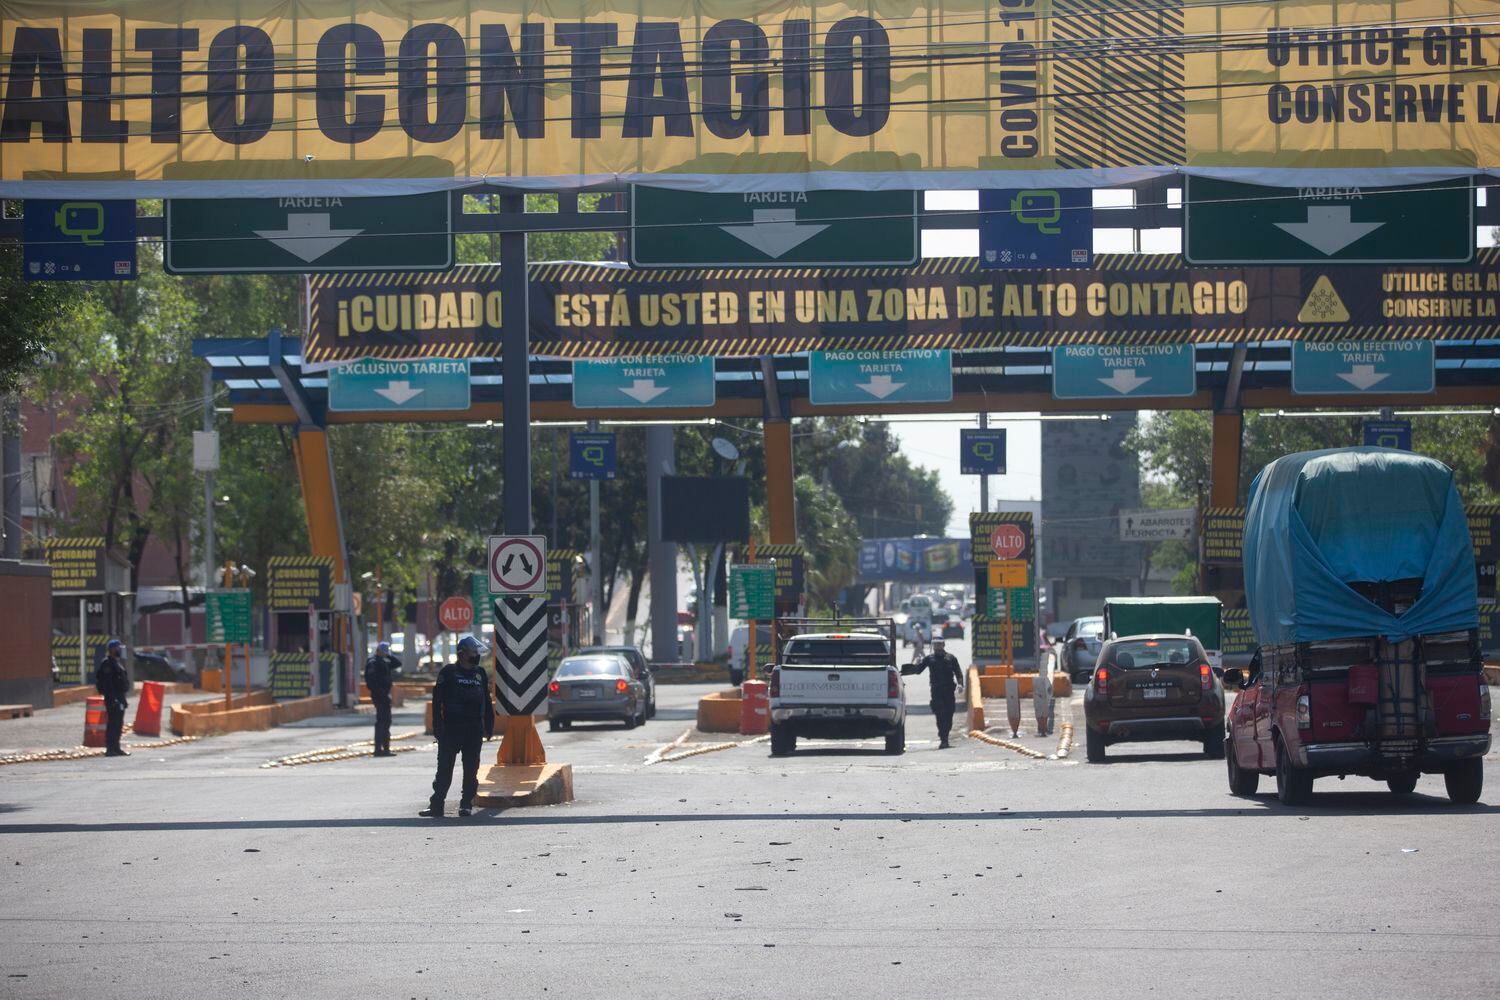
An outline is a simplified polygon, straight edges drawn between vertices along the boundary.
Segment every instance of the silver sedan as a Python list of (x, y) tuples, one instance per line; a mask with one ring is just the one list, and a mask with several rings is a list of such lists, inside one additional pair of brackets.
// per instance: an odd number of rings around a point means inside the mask
[(627, 730), (645, 722), (648, 701), (645, 686), (634, 674), (627, 660), (617, 653), (597, 653), (567, 657), (562, 660), (548, 687), (548, 730), (568, 729), (575, 720), (586, 721), (621, 720)]

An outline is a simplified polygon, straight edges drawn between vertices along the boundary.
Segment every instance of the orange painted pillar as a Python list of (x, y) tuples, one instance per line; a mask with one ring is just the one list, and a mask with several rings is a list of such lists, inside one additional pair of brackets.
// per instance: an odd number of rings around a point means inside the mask
[(1233, 507), (1239, 504), (1240, 471), (1242, 455), (1243, 416), (1239, 411), (1229, 412), (1215, 412), (1212, 417), (1211, 475), (1210, 505), (1217, 507)]
[(794, 484), (795, 472), (793, 458), (791, 421), (782, 419), (769, 419), (764, 423), (766, 469), (767, 473), (767, 506), (771, 544), (795, 544), (797, 540), (795, 513)]
[(345, 556), (343, 529), (326, 429), (302, 426), (294, 433), (293, 448), (301, 485), (312, 553), (317, 556), (333, 558), (335, 583), (349, 583), (349, 576)]

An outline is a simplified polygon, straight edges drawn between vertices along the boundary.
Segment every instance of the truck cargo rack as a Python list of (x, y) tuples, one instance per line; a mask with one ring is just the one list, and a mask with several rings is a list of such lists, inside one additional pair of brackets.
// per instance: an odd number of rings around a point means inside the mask
[(892, 618), (863, 617), (859, 618), (778, 618), (774, 620), (772, 664), (781, 662), (784, 643), (795, 636), (809, 634), (845, 632), (854, 633), (877, 633), (889, 642), (891, 653), (891, 665), (895, 667), (897, 652), (896, 621)]

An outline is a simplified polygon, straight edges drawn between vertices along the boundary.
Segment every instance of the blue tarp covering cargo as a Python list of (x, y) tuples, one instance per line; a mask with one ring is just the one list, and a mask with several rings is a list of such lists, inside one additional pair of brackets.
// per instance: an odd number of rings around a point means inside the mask
[[(1475, 563), (1465, 513), (1449, 468), (1438, 461), (1406, 452), (1376, 448), (1352, 448), (1299, 453), (1277, 459), (1265, 467), (1252, 484), (1244, 534), (1244, 568), (1251, 623), (1259, 643), (1268, 644), (1373, 636), (1395, 640), (1478, 627)], [(1421, 579), (1420, 597), (1400, 616), (1387, 611), (1347, 585), (1351, 582), (1377, 583)]]

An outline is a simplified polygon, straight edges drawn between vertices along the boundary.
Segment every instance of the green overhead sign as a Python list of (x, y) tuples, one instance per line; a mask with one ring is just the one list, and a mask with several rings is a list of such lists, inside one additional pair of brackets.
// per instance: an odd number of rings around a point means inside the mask
[(634, 186), (632, 190), (631, 263), (638, 267), (912, 265), (918, 258), (917, 192), (909, 191), (790, 191), (711, 193)]
[(1472, 260), (1475, 250), (1474, 196), (1469, 180), (1439, 181), (1401, 187), (1268, 187), (1190, 175), (1185, 182), (1184, 256), (1190, 264), (1309, 264), (1462, 263)]
[(170, 199), (165, 202), (165, 271), (176, 274), (446, 270), (454, 264), (450, 195), (446, 191), (395, 197), (321, 197)]

